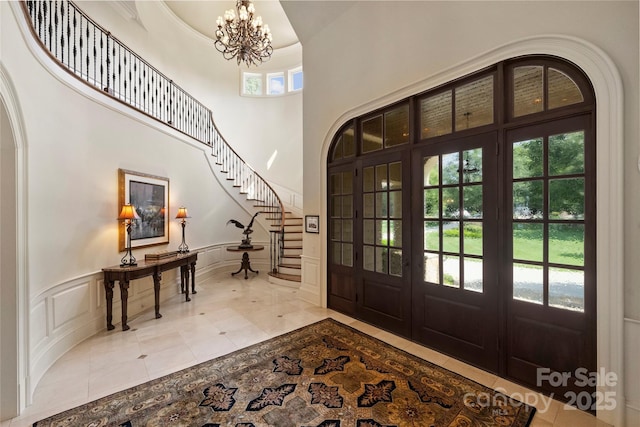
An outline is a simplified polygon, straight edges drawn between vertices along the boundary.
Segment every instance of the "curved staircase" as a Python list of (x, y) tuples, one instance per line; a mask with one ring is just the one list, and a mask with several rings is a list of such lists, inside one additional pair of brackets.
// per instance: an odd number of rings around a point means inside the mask
[(208, 146), (220, 170), (247, 200), (254, 201), (253, 208), (267, 218), (270, 237), (270, 281), (289, 286), (299, 286), (301, 281), (302, 219), (286, 211), (280, 198), (269, 184), (234, 151), (217, 129), (212, 112), (205, 106), (89, 17), (71, 1), (45, 2), (30, 0), (19, 2), (33, 35), (40, 45), (63, 69), (88, 86)]

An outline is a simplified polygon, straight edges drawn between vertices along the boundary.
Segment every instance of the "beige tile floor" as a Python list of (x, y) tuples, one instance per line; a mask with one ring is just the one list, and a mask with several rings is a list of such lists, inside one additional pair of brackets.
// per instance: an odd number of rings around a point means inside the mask
[(37, 420), (121, 390), (273, 337), (325, 318), (331, 317), (425, 359), (493, 388), (498, 389), (516, 397), (527, 396), (525, 400), (538, 408), (531, 427), (601, 427), (608, 426), (589, 414), (567, 407), (558, 401), (551, 401), (546, 407), (540, 403), (542, 398), (534, 392), (437, 352), (331, 310), (314, 306), (298, 299), (296, 290), (270, 284), (263, 275), (252, 275), (249, 280), (220, 273), (196, 285), (198, 292), (188, 304), (178, 295), (161, 305), (162, 319), (155, 319), (151, 310), (129, 320), (131, 331), (123, 332), (118, 329), (100, 332), (71, 349), (50, 368), (36, 387), (33, 402), (18, 418), (0, 423), (0, 427), (30, 426)]

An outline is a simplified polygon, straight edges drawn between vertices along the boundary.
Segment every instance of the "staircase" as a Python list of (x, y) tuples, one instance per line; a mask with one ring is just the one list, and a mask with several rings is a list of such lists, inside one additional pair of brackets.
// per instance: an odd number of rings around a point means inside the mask
[(216, 163), (241, 194), (246, 195), (247, 200), (254, 201), (254, 209), (262, 213), (269, 223), (270, 239), (270, 278), (277, 283), (297, 287), (301, 281), (302, 219), (286, 212), (280, 199), (271, 186), (236, 153), (222, 136), (216, 126), (210, 110), (120, 41), (85, 14), (72, 1), (44, 2), (31, 0), (20, 2), (26, 20), (30, 25), (32, 34), (39, 43), (62, 68), (88, 86), (141, 112), (211, 148)]
[[(280, 261), (277, 267), (277, 271), (269, 272), (270, 282), (285, 285), (293, 285), (297, 286), (301, 281), (301, 264), (302, 246), (303, 224), (303, 219), (285, 210), (284, 227), (284, 237), (281, 241), (281, 250)], [(272, 233), (277, 232), (272, 229)], [(277, 224), (272, 227), (277, 227)]]

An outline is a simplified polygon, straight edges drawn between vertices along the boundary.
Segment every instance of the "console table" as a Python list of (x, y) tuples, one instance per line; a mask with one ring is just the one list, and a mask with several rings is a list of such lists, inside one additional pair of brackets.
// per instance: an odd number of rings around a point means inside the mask
[(249, 252), (259, 251), (264, 250), (264, 246), (260, 245), (254, 245), (250, 248), (245, 248), (238, 246), (227, 247), (226, 250), (232, 252), (243, 252), (240, 269), (238, 271), (231, 273), (233, 275), (240, 273), (243, 269), (245, 273), (245, 279), (249, 278), (248, 277), (248, 271), (252, 271), (258, 275), (259, 271), (253, 270), (250, 265)]
[(127, 306), (129, 281), (153, 275), (155, 303), (155, 318), (161, 318), (162, 316), (159, 312), (159, 301), (161, 278), (162, 272), (180, 267), (181, 281), (181, 290), (185, 295), (185, 301), (190, 301), (189, 294), (189, 277), (191, 274), (191, 281), (192, 293), (196, 295), (195, 284), (195, 267), (197, 259), (197, 252), (192, 253), (180, 254), (164, 259), (151, 261), (147, 260), (138, 261), (138, 265), (122, 267), (118, 266), (107, 267), (102, 269), (104, 276), (104, 285), (106, 294), (107, 312), (106, 318), (108, 331), (114, 329), (112, 322), (112, 311), (113, 291), (115, 280), (119, 281), (122, 306), (122, 330), (125, 331), (130, 329), (127, 323)]

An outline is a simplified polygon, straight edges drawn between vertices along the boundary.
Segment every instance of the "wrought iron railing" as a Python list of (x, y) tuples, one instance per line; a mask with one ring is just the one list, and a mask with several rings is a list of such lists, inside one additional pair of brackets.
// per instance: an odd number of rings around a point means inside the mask
[(271, 260), (271, 271), (277, 272), (283, 252), (284, 230), (284, 206), (272, 187), (234, 151), (217, 129), (210, 110), (103, 28), (84, 13), (72, 1), (54, 0), (42, 1), (23, 1), (21, 4), (33, 33), (50, 56), (66, 70), (85, 83), (111, 97), (181, 132), (210, 147), (220, 168), (247, 199), (255, 201), (255, 208), (263, 212), (275, 226), (270, 230)]

